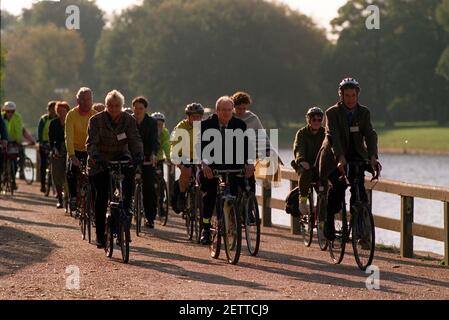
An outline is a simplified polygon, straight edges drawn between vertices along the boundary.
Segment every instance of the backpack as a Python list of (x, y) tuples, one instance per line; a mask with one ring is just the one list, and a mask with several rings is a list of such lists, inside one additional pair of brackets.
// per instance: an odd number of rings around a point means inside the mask
[(287, 213), (295, 217), (300, 217), (299, 203), (299, 199), (300, 193), (299, 187), (297, 187), (290, 191), (290, 192), (286, 198), (285, 202), (286, 204), (285, 209), (286, 213)]

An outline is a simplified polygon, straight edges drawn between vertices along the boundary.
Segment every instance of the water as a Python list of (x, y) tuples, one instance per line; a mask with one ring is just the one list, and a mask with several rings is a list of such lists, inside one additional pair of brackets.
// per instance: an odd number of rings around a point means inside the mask
[[(382, 178), (396, 180), (404, 182), (436, 186), (449, 187), (449, 156), (415, 155), (404, 155), (380, 154), (380, 160), (383, 166)], [(417, 223), (444, 228), (443, 202), (415, 198), (415, 206), (414, 221)], [(400, 219), (400, 197), (401, 196), (373, 191), (373, 213), (377, 215)], [(414, 237), (414, 249), (420, 251), (427, 251), (443, 255), (444, 253), (444, 243), (426, 239), (419, 237)], [(400, 234), (396, 232), (380, 229), (376, 229), (376, 242), (387, 245), (391, 245), (399, 247), (400, 241)], [(290, 215), (280, 210), (273, 210), (272, 222), (277, 225), (290, 226)], [(285, 199), (289, 191), (289, 181), (284, 180), (279, 188), (273, 188), (272, 193), (274, 198)], [(289, 164), (293, 157), (292, 150), (285, 149), (280, 151), (281, 158), (285, 164)], [(349, 198), (349, 191), (347, 195)]]

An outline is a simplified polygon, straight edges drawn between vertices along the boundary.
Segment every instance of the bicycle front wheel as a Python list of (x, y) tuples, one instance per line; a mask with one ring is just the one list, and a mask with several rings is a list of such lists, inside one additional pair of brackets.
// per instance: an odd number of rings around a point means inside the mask
[(317, 204), (315, 217), (316, 217), (317, 234), (317, 238), (319, 246), (321, 251), (326, 251), (328, 247), (328, 242), (324, 234), (324, 219), (320, 218), (326, 214), (321, 212), (322, 208), (324, 208), (323, 201), (327, 201), (324, 197), (320, 196), (318, 196), (318, 200)]
[(260, 237), (261, 233), (260, 226), (260, 220), (258, 203), (254, 193), (251, 192), (246, 200), (244, 207), (245, 231), (247, 246), (249, 252), (252, 256), (256, 256), (258, 253), (260, 245)]
[(51, 173), (49, 169), (47, 169), (45, 179), (45, 196), (49, 198), (50, 190), (52, 187), (52, 180)]
[(201, 236), (202, 230), (202, 223), (203, 217), (202, 206), (202, 202), (201, 191), (198, 189), (195, 194), (196, 194), (196, 205), (194, 217), (194, 229), (193, 231), (194, 235), (194, 239), (196, 243), (200, 243)]
[(300, 221), (300, 230), (303, 240), (303, 242), (306, 247), (310, 247), (312, 243), (313, 239), (313, 233), (315, 221), (314, 220), (313, 205), (313, 201), (310, 195), (308, 199), (309, 203), (309, 211), (307, 215), (305, 215), (301, 214)]
[[(210, 231), (211, 233), (211, 240), (212, 240), (209, 248), (211, 257), (217, 260), (220, 254), (221, 246), (221, 233), (220, 228), (222, 227), (222, 223), (218, 217), (217, 218), (217, 214), (213, 214), (210, 221), (211, 225)], [(219, 207), (218, 204), (217, 207)]]
[(354, 215), (352, 219), (352, 243), (356, 262), (359, 268), (363, 271), (372, 263), (374, 255), (375, 247), (375, 231), (374, 220), (372, 215), (369, 209), (366, 205), (362, 205), (354, 208)]
[(112, 217), (110, 214), (110, 216), (106, 218), (105, 233), (105, 253), (108, 258), (111, 258), (113, 254), (114, 237), (113, 234), (113, 224)]
[(143, 215), (143, 207), (142, 192), (141, 185), (137, 184), (135, 189), (134, 198), (134, 205), (133, 203), (134, 214), (136, 226), (136, 236), (140, 237), (139, 236), (141, 232), (142, 223)]
[(158, 190), (159, 194), (158, 209), (159, 220), (162, 226), (166, 226), (168, 220), (169, 206), (168, 195), (168, 191), (166, 182), (162, 179), (159, 186), (160, 189)]
[(126, 223), (120, 223), (120, 228), (118, 236), (118, 240), (120, 244), (122, 259), (124, 263), (128, 263), (129, 261), (129, 251), (130, 245), (129, 247), (130, 239), (130, 231), (128, 227), (127, 229)]
[(229, 263), (234, 265), (238, 263), (241, 251), (241, 240), (242, 233), (240, 216), (234, 202), (230, 202), (226, 201), (223, 207), (224, 225), (223, 235), (225, 250), (228, 262)]
[(24, 164), (24, 170), (25, 182), (29, 185), (31, 185), (34, 181), (34, 165), (32, 161), (29, 157), (25, 157)]

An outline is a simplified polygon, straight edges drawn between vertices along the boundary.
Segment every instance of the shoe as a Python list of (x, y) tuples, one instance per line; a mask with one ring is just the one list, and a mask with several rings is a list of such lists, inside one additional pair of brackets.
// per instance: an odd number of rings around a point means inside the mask
[(200, 238), (200, 243), (203, 245), (210, 245), (212, 242), (211, 236), (210, 227), (205, 227), (202, 232), (201, 239)]
[(332, 222), (330, 222), (326, 221), (324, 224), (324, 235), (328, 241), (334, 241), (335, 239), (335, 228), (333, 220)]
[(63, 203), (61, 201), (57, 201), (59, 202), (56, 204), (57, 209), (60, 209), (64, 207)]
[(151, 229), (154, 229), (154, 222), (152, 221), (146, 221), (145, 226)]
[(104, 242), (102, 241), (98, 241), (98, 239), (96, 244), (98, 249), (102, 249), (106, 247)]

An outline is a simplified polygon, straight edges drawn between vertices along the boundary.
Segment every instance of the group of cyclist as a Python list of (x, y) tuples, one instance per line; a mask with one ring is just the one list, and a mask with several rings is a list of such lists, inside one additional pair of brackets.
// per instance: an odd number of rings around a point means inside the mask
[[(72, 211), (77, 209), (77, 178), (80, 172), (80, 167), (85, 166), (92, 186), (98, 248), (105, 248), (105, 220), (109, 196), (109, 161), (127, 160), (133, 165), (124, 170), (123, 191), (125, 208), (128, 212), (132, 201), (135, 168), (141, 168), (143, 187), (143, 203), (147, 227), (153, 228), (156, 213), (155, 168), (162, 168), (164, 162), (175, 163), (180, 171), (179, 180), (175, 182), (176, 198), (174, 205), (182, 211), (186, 204), (186, 192), (193, 174), (197, 175), (201, 186), (203, 214), (201, 244), (206, 245), (211, 243), (211, 219), (215, 206), (218, 180), (213, 170), (243, 168), (244, 177), (233, 177), (231, 181), (231, 192), (235, 194), (246, 178), (254, 193), (256, 182), (254, 174), (257, 157), (253, 159), (247, 151), (250, 143), (257, 143), (246, 139), (243, 152), (235, 139), (230, 144), (225, 138), (225, 132), (239, 130), (245, 133), (247, 129), (264, 130), (258, 115), (248, 110), (252, 103), (251, 97), (245, 92), (238, 92), (231, 96), (223, 96), (217, 100), (214, 114), (204, 119), (205, 108), (199, 103), (188, 104), (185, 109), (186, 117), (176, 125), (171, 135), (165, 125), (165, 116), (158, 112), (149, 115), (147, 98), (140, 96), (133, 100), (130, 112), (125, 112), (124, 97), (117, 89), (108, 93), (104, 103), (93, 103), (92, 89), (82, 87), (76, 95), (77, 106), (71, 109), (66, 101), (49, 101), (47, 108), (47, 113), (40, 118), (38, 129), (39, 152), (41, 161), (41, 177), (45, 177), (46, 163), (51, 162), (52, 177), (58, 200), (57, 207), (61, 209), (64, 205), (63, 195), (68, 194), (68, 205)], [(346, 78), (340, 83), (339, 90), (340, 101), (324, 113), (319, 107), (311, 107), (306, 114), (307, 125), (298, 131), (293, 148), (295, 160), (291, 163), (299, 175), (300, 198), (299, 207), (302, 214), (307, 214), (309, 209), (307, 201), (311, 183), (316, 182), (320, 187), (319, 191), (328, 194), (324, 232), (327, 239), (332, 240), (335, 234), (333, 217), (340, 209), (345, 190), (340, 177), (345, 172), (351, 183), (355, 178), (347, 164), (354, 159), (363, 159), (369, 162), (368, 171), (380, 171), (381, 166), (378, 161), (377, 135), (372, 126), (368, 108), (359, 104), (360, 85), (354, 78)], [(0, 141), (4, 148), (10, 142), (22, 143), (23, 125), (13, 101), (4, 104), (0, 125)], [(213, 142), (216, 149), (218, 141), (207, 141), (201, 138), (210, 129), (218, 130), (222, 136), (217, 149), (222, 149), (221, 159), (203, 154), (205, 150), (209, 150)], [(179, 130), (188, 133), (188, 148), (180, 148)], [(265, 156), (278, 157), (267, 138)], [(200, 161), (195, 161), (195, 149), (201, 153)], [(228, 160), (227, 150), (232, 150), (233, 158)], [(363, 182), (364, 169), (357, 180)], [(45, 192), (46, 185), (42, 182), (40, 191)], [(195, 132), (195, 124), (199, 124), (200, 132)], [(237, 160), (242, 151), (243, 162)], [(359, 187), (364, 191), (364, 186), (362, 182)], [(321, 125), (326, 117), (326, 126)]]

